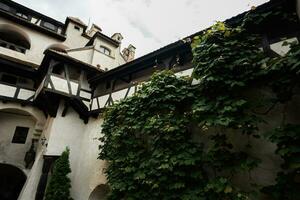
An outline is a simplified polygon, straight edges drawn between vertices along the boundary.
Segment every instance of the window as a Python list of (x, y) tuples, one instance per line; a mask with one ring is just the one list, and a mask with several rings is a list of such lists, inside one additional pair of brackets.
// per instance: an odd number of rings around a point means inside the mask
[(79, 31), (80, 31), (80, 27), (79, 27), (75, 25), (74, 28), (75, 29)]
[(29, 80), (25, 78), (19, 77), (18, 84), (19, 85), (23, 86), (27, 86), (31, 83), (30, 82)]
[(17, 126), (15, 130), (14, 137), (13, 135), (12, 143), (23, 144), (27, 143), (26, 142), (27, 137), (29, 130), (29, 128), (27, 127), (23, 127)]
[(107, 47), (101, 46), (100, 47), (100, 52), (106, 54), (106, 55), (110, 55), (111, 53), (111, 49), (110, 51)]
[(3, 74), (1, 78), (1, 81), (6, 83), (16, 85), (17, 81), (17, 77), (11, 75), (5, 74)]
[(22, 12), (17, 12), (16, 15), (24, 19), (29, 20), (30, 20), (30, 19), (29, 15), (21, 13)]
[(64, 65), (60, 63), (60, 64), (55, 65), (53, 68), (52, 73), (59, 75), (63, 77), (65, 77), (65, 70)]
[(25, 53), (28, 48), (29, 50), (31, 46), (30, 42), (30, 39), (27, 33), (15, 26), (8, 24), (0, 24), (0, 46), (8, 49), (16, 51), (22, 53), (26, 54)]
[(1, 2), (0, 3), (0, 8), (1, 10), (10, 11), (10, 7), (7, 5)]
[(57, 32), (58, 31), (58, 27), (49, 22), (43, 21), (41, 22), (41, 26), (42, 26), (50, 30)]
[(69, 69), (69, 78), (72, 80), (79, 80), (80, 79), (81, 71), (80, 69), (70, 68)]

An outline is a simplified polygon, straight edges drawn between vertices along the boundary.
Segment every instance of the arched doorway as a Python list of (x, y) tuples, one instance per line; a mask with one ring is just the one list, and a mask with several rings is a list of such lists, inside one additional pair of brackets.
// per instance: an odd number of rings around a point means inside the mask
[(24, 110), (16, 109), (0, 109), (0, 123), (1, 127), (0, 132), (0, 163), (7, 163), (11, 164), (15, 166), (20, 166), (28, 168), (29, 164), (24, 161), (28, 152), (29, 152), (32, 146), (36, 147), (33, 141), (35, 138), (35, 128), (38, 121), (30, 113)]
[(92, 193), (90, 195), (89, 200), (106, 200), (107, 198), (107, 196), (109, 192), (109, 187), (107, 185), (103, 184), (102, 184), (98, 186), (92, 191)]
[(25, 183), (27, 178), (25, 174), (18, 168), (11, 165), (5, 164), (0, 164), (0, 199), (3, 200), (17, 200), (20, 193)]

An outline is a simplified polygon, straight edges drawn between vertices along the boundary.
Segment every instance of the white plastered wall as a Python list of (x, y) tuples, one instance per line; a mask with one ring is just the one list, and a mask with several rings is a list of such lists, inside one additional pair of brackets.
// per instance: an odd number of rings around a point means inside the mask
[(11, 21), (7, 20), (3, 18), (0, 18), (0, 24), (8, 24), (16, 26), (22, 30), (27, 33), (30, 38), (31, 42), (31, 49), (27, 50), (25, 54), (19, 53), (18, 52), (0, 47), (0, 53), (25, 61), (37, 64), (40, 64), (42, 60), (44, 55), (43, 52), (51, 45), (56, 43), (60, 43), (63, 42), (59, 40), (42, 33), (26, 27)]
[(96, 119), (90, 118), (88, 124), (84, 124), (83, 120), (81, 120), (76, 112), (71, 108), (69, 108), (65, 117), (61, 116), (65, 103), (61, 102), (56, 118), (48, 118), (48, 125), (45, 131), (45, 136), (47, 139), (47, 149), (44, 155), (53, 156), (59, 156), (64, 151), (66, 147), (70, 147), (70, 162), (72, 173), (71, 171), (70, 177), (72, 185), (71, 192), (71, 196), (76, 200), (87, 199), (94, 188), (101, 184), (105, 184), (106, 181), (103, 170), (105, 166), (105, 162), (97, 159), (99, 152), (98, 148), (99, 144), (98, 138), (100, 137), (102, 120), (101, 118)]
[[(97, 66), (97, 64), (100, 64), (102, 70), (103, 68), (103, 71), (106, 67), (109, 70), (121, 65), (125, 63), (125, 62), (123, 58), (120, 53), (120, 47), (116, 47), (113, 45), (99, 38), (97, 38), (94, 43), (95, 49), (92, 61), (92, 65)], [(101, 52), (100, 51), (100, 46), (102, 46), (106, 47), (111, 50), (111, 54), (110, 56), (106, 55)]]
[(101, 126), (103, 121), (100, 117), (96, 119), (92, 118), (91, 117), (83, 135), (81, 145), (81, 149), (85, 149), (80, 153), (79, 160), (81, 161), (77, 163), (76, 169), (76, 173), (73, 185), (72, 186), (72, 194), (74, 199), (88, 199), (93, 190), (99, 185), (106, 183), (106, 178), (104, 172), (104, 168), (106, 168), (106, 162), (102, 160), (97, 159), (99, 155), (99, 148), (100, 142), (98, 139), (101, 133)]
[(83, 62), (90, 64), (92, 64), (92, 59), (94, 48), (92, 47), (90, 48), (82, 48), (77, 50), (76, 48), (76, 50), (68, 51), (68, 55)]
[[(5, 110), (0, 110), (0, 123), (1, 127), (0, 132), (0, 163), (6, 163), (11, 164), (15, 166), (22, 167), (24, 170), (24, 158), (26, 153), (29, 149), (31, 145), (31, 140), (36, 121), (31, 116), (26, 113), (14, 113), (13, 114), (14, 110), (3, 109)], [(15, 130), (17, 126), (24, 127), (28, 127), (29, 130), (25, 144), (12, 143), (13, 138)]]
[[(83, 47), (87, 44), (89, 40), (85, 37), (82, 36), (83, 31), (83, 27), (79, 26), (72, 22), (69, 22), (68, 26), (67, 27), (66, 32), (67, 38), (64, 44), (70, 48), (70, 49)], [(80, 28), (80, 30), (74, 29), (75, 25)]]

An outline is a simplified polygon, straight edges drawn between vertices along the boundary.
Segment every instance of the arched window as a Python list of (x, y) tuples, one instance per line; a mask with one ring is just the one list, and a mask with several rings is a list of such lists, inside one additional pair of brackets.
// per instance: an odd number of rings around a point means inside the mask
[(111, 54), (111, 50), (104, 46), (100, 46), (100, 52), (105, 53), (103, 54), (110, 55)]
[(15, 26), (7, 24), (0, 24), (0, 46), (6, 48), (23, 53), (27, 52), (25, 51), (29, 49), (30, 49), (31, 45), (29, 36), (22, 30)]

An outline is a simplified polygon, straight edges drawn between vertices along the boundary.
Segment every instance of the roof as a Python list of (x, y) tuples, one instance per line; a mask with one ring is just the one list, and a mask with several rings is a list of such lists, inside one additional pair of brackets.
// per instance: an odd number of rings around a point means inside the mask
[(21, 65), (26, 67), (27, 68), (31, 69), (35, 69), (39, 67), (39, 65), (34, 63), (30, 62), (20, 59), (19, 59), (15, 57), (8, 56), (3, 54), (0, 54), (0, 58), (1, 58), (0, 60), (5, 59), (3, 60), (7, 60), (18, 64), (22, 64)]
[(58, 58), (62, 59), (72, 64), (77, 65), (83, 67), (88, 70), (96, 72), (103, 72), (103, 70), (98, 68), (94, 66), (79, 60), (66, 54), (66, 53), (50, 49), (48, 49), (45, 51), (45, 55), (50, 55), (55, 57)]
[(153, 65), (157, 59), (162, 59), (171, 55), (175, 52), (189, 52), (190, 50), (190, 46), (188, 41), (184, 40), (180, 40), (178, 41), (170, 44), (157, 50), (143, 56), (137, 59), (131, 61), (113, 69), (105, 72), (89, 80), (89, 82), (94, 83), (101, 79), (106, 78), (113, 76), (117, 74), (121, 75), (123, 73), (127, 73), (140, 70), (144, 68), (146, 68)]
[(71, 21), (77, 24), (86, 28), (87, 28), (87, 26), (83, 21), (76, 17), (68, 16), (66, 20), (66, 24), (65, 22), (66, 26), (69, 22), (70, 21)]
[(47, 19), (47, 21), (52, 22), (50, 23), (55, 23), (55, 24), (60, 26), (64, 26), (64, 23), (61, 22), (55, 19), (45, 15), (41, 13), (29, 8), (14, 1), (10, 0), (0, 0), (4, 3), (6, 3), (15, 7), (22, 9), (24, 11), (28, 12), (32, 14), (34, 14), (34, 16), (41, 17)]
[[(19, 24), (26, 26), (41, 32), (49, 35), (58, 39), (62, 41), (64, 41), (66, 38), (64, 34), (61, 34), (51, 30), (44, 27), (31, 22), (30, 21), (18, 16), (14, 13), (11, 11), (0, 9), (0, 13), (1, 17), (4, 17)], [(1, 0), (1, 3), (3, 3), (16, 9), (20, 11), (38, 18), (40, 18), (45, 21), (49, 22), (59, 27), (64, 28), (64, 23), (61, 22), (49, 17), (42, 14), (29, 8), (10, 0)]]
[(93, 45), (94, 42), (97, 37), (98, 39), (98, 37), (103, 39), (117, 47), (119, 47), (120, 43), (117, 41), (107, 36), (100, 32), (96, 32), (86, 45), (86, 46), (90, 46)]

